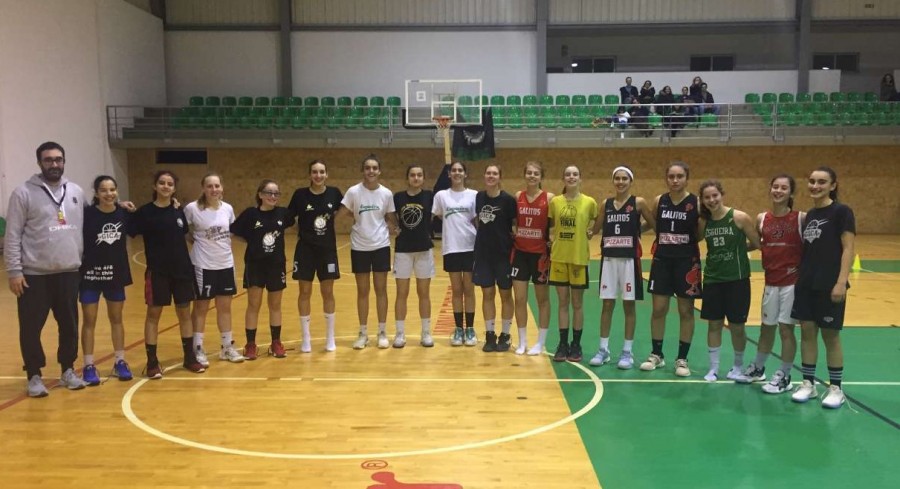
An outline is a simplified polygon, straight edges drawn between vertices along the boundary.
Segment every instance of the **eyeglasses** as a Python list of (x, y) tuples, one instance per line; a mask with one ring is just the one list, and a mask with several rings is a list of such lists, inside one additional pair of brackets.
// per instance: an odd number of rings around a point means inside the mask
[(278, 191), (263, 191), (261, 193), (267, 196), (274, 197), (278, 197), (282, 194)]
[(41, 162), (47, 165), (55, 164), (60, 165), (64, 164), (65, 162), (65, 158), (63, 157), (49, 157), (41, 159)]

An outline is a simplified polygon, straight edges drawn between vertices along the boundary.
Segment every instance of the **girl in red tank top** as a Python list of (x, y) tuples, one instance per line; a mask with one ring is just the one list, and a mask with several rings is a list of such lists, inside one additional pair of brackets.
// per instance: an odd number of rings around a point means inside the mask
[(527, 344), (526, 338), (528, 316), (527, 305), (529, 280), (535, 284), (535, 292), (538, 304), (538, 320), (539, 330), (538, 341), (527, 351), (527, 355), (538, 355), (543, 352), (550, 319), (550, 308), (548, 280), (549, 260), (547, 244), (548, 240), (548, 204), (553, 195), (541, 189), (543, 170), (540, 162), (530, 161), (525, 164), (524, 173), (526, 188), (516, 193), (517, 209), (517, 225), (511, 259), (511, 271), (515, 302), (515, 315), (518, 331), (518, 346), (515, 352), (520, 355), (526, 353)]

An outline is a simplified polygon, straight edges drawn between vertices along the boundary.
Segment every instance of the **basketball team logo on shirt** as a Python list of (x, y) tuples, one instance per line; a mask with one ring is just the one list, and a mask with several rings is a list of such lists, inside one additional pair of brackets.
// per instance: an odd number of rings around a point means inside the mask
[(274, 251), (276, 241), (281, 232), (277, 231), (274, 231), (265, 234), (262, 239), (263, 251), (267, 253), (270, 253)]
[(180, 217), (176, 219), (176, 224), (177, 224), (179, 228), (183, 228), (184, 226), (183, 220)]
[(496, 218), (496, 212), (500, 210), (500, 207), (497, 207), (489, 205), (484, 205), (479, 213), (479, 219), (483, 224), (487, 224), (494, 221)]
[(825, 224), (829, 222), (826, 218), (821, 220), (811, 220), (806, 227), (803, 232), (803, 239), (808, 242), (811, 243), (820, 237), (822, 233), (821, 227)]
[(122, 234), (119, 230), (123, 223), (107, 223), (103, 225), (100, 234), (98, 232), (96, 244), (100, 244), (102, 242), (111, 245), (121, 238)]
[(403, 225), (408, 229), (413, 229), (421, 223), (424, 217), (424, 209), (422, 205), (418, 204), (405, 204), (400, 212), (400, 219)]
[(326, 214), (317, 216), (314, 220), (313, 225), (317, 235), (324, 235), (328, 220), (329, 216)]

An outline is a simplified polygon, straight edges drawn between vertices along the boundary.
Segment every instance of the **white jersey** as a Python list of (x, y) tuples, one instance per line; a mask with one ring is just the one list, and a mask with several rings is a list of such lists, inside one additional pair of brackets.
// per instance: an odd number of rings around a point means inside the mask
[(442, 254), (446, 255), (451, 253), (470, 252), (474, 251), (476, 236), (476, 228), (473, 221), (476, 215), (476, 190), (466, 189), (462, 191), (455, 191), (451, 189), (438, 191), (434, 198), (432, 214), (442, 218)]
[(360, 182), (348, 189), (341, 203), (345, 207), (352, 213), (354, 220), (350, 235), (351, 241), (351, 250), (360, 251), (373, 251), (390, 246), (389, 230), (385, 218), (386, 214), (395, 212), (392, 192), (381, 184), (374, 190), (368, 189)]
[(194, 241), (191, 251), (191, 260), (196, 267), (206, 270), (220, 270), (234, 267), (230, 228), (230, 224), (235, 221), (235, 216), (232, 206), (222, 201), (217, 209), (207, 207), (201, 210), (196, 201), (186, 205), (184, 211)]

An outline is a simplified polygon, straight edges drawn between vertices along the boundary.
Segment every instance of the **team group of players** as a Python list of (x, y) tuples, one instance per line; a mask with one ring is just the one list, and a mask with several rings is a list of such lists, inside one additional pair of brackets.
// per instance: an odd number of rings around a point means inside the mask
[[(277, 206), (281, 193), (276, 181), (263, 180), (257, 189), (256, 204), (237, 215), (223, 199), (222, 179), (214, 173), (202, 178), (202, 196), (181, 208), (174, 196), (178, 180), (172, 171), (159, 171), (154, 178), (153, 201), (130, 213), (117, 204), (116, 181), (105, 175), (94, 180), (95, 202), (85, 213), (81, 295), (85, 319), (82, 338), (85, 360), (83, 379), (89, 386), (101, 383), (93, 362), (93, 333), (100, 294), (107, 298), (119, 379), (132, 378), (124, 359), (122, 312), (125, 286), (132, 282), (122, 232), (143, 236), (147, 263), (145, 279), (147, 378), (162, 378), (162, 369), (155, 352), (161, 308), (174, 302), (181, 332), (185, 369), (200, 373), (210, 366), (204, 346), (204, 328), (210, 304), (214, 300), (221, 345), (218, 358), (233, 362), (257, 359), (256, 329), (265, 291), (271, 330), (270, 356), (285, 357), (281, 336), (281, 296), (286, 284), (285, 232), (297, 222), (299, 233), (291, 277), (299, 282), (300, 352), (312, 352), (310, 303), (313, 281), (318, 278), (324, 309), (326, 351), (336, 350), (334, 280), (340, 278), (334, 220), (343, 216), (351, 218), (351, 268), (356, 280), (359, 330), (353, 349), (367, 347), (370, 290), (375, 291), (378, 327), (375, 339), (379, 348), (406, 346), (405, 322), (411, 278), (415, 278), (421, 324), (420, 345), (432, 347), (430, 281), (435, 275), (431, 217), (442, 220), (443, 267), (450, 277), (455, 328), (450, 338), (451, 346), (476, 346), (474, 286), (483, 289), (484, 352), (511, 350), (513, 317), (518, 327), (516, 354), (541, 355), (550, 323), (549, 286), (556, 288), (559, 338), (554, 361), (582, 361), (583, 295), (591, 282), (588, 271), (592, 235), (601, 235), (599, 292), (602, 303), (599, 349), (589, 364), (598, 367), (611, 361), (609, 341), (616, 300), (622, 299), (625, 316), (624, 341), (616, 363), (621, 370), (634, 368), (635, 301), (643, 299), (641, 231), (656, 230), (648, 288), (652, 296), (651, 353), (638, 367), (646, 372), (666, 366), (663, 339), (671, 295), (676, 297), (680, 321), (680, 337), (674, 372), (679, 377), (691, 376), (688, 357), (694, 331), (694, 300), (703, 297), (701, 318), (707, 320), (710, 368), (704, 379), (719, 380), (719, 355), (726, 318), (732, 338), (734, 364), (725, 377), (741, 383), (764, 382), (766, 361), (772, 350), (776, 331), (780, 332), (782, 364), (761, 390), (774, 394), (789, 391), (796, 348), (794, 326), (801, 324), (801, 382), (791, 399), (801, 403), (817, 396), (815, 374), (819, 334), (825, 343), (830, 383), (822, 404), (835, 409), (845, 402), (841, 386), (843, 360), (840, 340), (855, 230), (851, 208), (837, 201), (837, 175), (826, 166), (811, 172), (807, 186), (815, 207), (806, 214), (792, 209), (796, 181), (786, 174), (773, 177), (769, 191), (772, 208), (754, 217), (725, 205), (722, 184), (714, 179), (701, 184), (698, 195), (688, 192), (689, 168), (684, 162), (672, 162), (665, 171), (668, 191), (649, 202), (630, 193), (636, 175), (625, 165), (611, 171), (615, 195), (601, 203), (581, 192), (581, 172), (575, 164), (565, 167), (561, 195), (542, 190), (543, 167), (532, 160), (524, 166), (525, 188), (512, 195), (501, 189), (502, 172), (498, 164), (485, 167), (483, 191), (466, 188), (467, 167), (459, 161), (449, 166), (450, 188), (434, 193), (424, 188), (425, 170), (416, 164), (407, 167), (407, 188), (395, 194), (379, 183), (381, 164), (373, 154), (362, 161), (362, 181), (343, 193), (327, 184), (327, 165), (319, 160), (309, 163), (309, 186), (295, 191), (287, 207)], [(747, 251), (761, 249), (765, 279), (759, 347), (755, 359), (744, 367), (745, 331), (750, 304), (750, 266)], [(244, 351), (234, 347), (230, 302), (236, 291), (231, 235), (247, 240), (243, 285), (249, 291)], [(526, 345), (528, 284), (533, 283), (538, 306), (538, 339), (530, 348)], [(387, 276), (392, 270), (396, 281), (395, 336), (387, 336)], [(705, 267), (701, 268), (699, 240), (707, 241)], [(496, 328), (496, 291), (501, 302), (499, 335)], [(391, 261), (391, 234), (397, 235)]]

